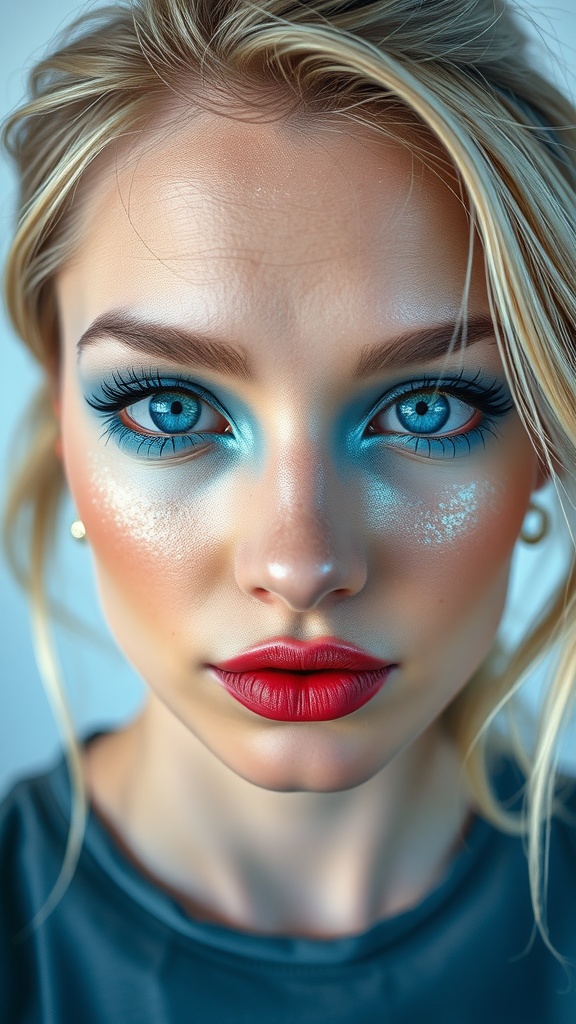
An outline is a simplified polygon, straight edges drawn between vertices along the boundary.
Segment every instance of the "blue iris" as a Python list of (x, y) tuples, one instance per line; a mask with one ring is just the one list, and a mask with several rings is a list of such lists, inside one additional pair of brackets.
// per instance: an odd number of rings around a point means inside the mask
[(199, 418), (201, 407), (201, 402), (192, 395), (177, 391), (165, 391), (150, 398), (148, 411), (151, 419), (157, 428), (164, 433), (184, 433), (192, 430)]
[(396, 413), (399, 421), (406, 430), (413, 434), (433, 434), (441, 431), (450, 417), (450, 407), (448, 399), (444, 395), (427, 392), (416, 392), (405, 397), (396, 404)]

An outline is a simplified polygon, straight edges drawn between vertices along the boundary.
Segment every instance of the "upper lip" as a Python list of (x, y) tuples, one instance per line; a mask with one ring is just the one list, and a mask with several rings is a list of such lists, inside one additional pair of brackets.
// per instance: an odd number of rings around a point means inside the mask
[(372, 656), (355, 645), (337, 638), (325, 638), (311, 642), (300, 641), (290, 637), (279, 637), (253, 647), (232, 658), (219, 663), (214, 663), (214, 667), (224, 670), (241, 672), (270, 669), (301, 672), (340, 669), (357, 671), (386, 668), (393, 663)]

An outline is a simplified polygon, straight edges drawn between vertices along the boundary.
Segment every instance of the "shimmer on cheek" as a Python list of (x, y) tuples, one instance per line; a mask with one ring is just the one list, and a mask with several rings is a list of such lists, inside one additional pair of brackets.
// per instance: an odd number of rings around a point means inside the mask
[(485, 481), (481, 486), (476, 480), (464, 485), (455, 484), (444, 492), (435, 505), (427, 505), (424, 499), (413, 503), (410, 508), (414, 539), (417, 543), (425, 545), (437, 545), (456, 540), (468, 532), (476, 530), (479, 524), (479, 507), (496, 494), (496, 489)]
[(85, 479), (88, 500), (93, 510), (86, 525), (92, 537), (101, 533), (101, 550), (115, 549), (114, 557), (124, 560), (133, 556), (148, 562), (168, 560), (170, 564), (184, 563), (207, 542), (207, 533), (212, 541), (226, 526), (231, 513), (221, 488), (222, 453), (216, 452), (193, 463), (189, 461), (159, 473), (148, 465), (121, 465), (126, 459), (120, 452), (108, 459), (92, 453)]
[(185, 526), (185, 510), (182, 504), (169, 499), (155, 500), (153, 494), (143, 495), (128, 482), (115, 478), (104, 465), (91, 474), (91, 501), (113, 532), (125, 542), (147, 549), (151, 553), (169, 555), (172, 560), (179, 561), (185, 557), (185, 548), (179, 541)]

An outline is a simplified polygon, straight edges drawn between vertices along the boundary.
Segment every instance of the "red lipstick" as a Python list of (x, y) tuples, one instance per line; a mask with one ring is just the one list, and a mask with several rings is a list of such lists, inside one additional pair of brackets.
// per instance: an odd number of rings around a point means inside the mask
[(224, 662), (209, 665), (228, 693), (248, 709), (265, 718), (283, 721), (322, 721), (340, 718), (360, 708), (378, 692), (396, 665), (376, 658), (352, 644), (330, 637), (308, 643), (288, 637), (279, 637), (250, 649)]

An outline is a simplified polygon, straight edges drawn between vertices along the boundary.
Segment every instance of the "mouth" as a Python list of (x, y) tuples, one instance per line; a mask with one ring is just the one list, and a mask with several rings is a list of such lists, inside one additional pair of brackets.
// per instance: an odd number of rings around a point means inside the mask
[(305, 722), (335, 720), (358, 710), (378, 693), (394, 669), (398, 667), (396, 663), (382, 661), (353, 645), (334, 638), (328, 638), (309, 644), (286, 637), (281, 637), (251, 649), (222, 663), (207, 665), (229, 694), (254, 713), (271, 720)]

